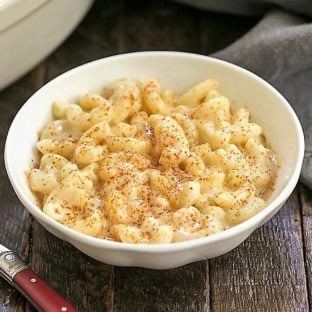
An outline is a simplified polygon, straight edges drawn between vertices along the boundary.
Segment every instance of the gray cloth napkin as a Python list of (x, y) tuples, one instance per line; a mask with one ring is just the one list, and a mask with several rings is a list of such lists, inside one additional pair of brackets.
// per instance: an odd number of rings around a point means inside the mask
[(305, 156), (300, 180), (312, 190), (312, 63), (312, 0), (178, 0), (179, 2), (214, 11), (244, 15), (264, 15), (259, 23), (242, 37), (226, 48), (213, 54), (212, 56), (234, 63), (248, 69), (267, 80), (281, 92), (288, 100), (296, 112), (303, 126), (306, 143)]

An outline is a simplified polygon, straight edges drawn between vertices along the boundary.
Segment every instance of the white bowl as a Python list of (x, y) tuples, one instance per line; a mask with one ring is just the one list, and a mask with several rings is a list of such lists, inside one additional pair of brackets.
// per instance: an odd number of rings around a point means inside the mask
[[(88, 255), (100, 261), (110, 264), (122, 266), (135, 266), (158, 269), (172, 268), (196, 261), (219, 256), (233, 249), (248, 237), (251, 233), (274, 215), (285, 202), (295, 187), (299, 177), (304, 153), (304, 139), (302, 129), (294, 112), (286, 100), (270, 85), (252, 73), (232, 64), (212, 58), (193, 54), (174, 52), (141, 52), (110, 57), (89, 63), (69, 71), (51, 81), (34, 94), (24, 105), (15, 117), (8, 134), (5, 149), (5, 163), (9, 177), (17, 196), (34, 217), (49, 231), (58, 237), (69, 242)], [(53, 220), (42, 212), (28, 186), (25, 173), (32, 165), (31, 160), (35, 158), (35, 144), (38, 132), (51, 118), (51, 102), (56, 99), (73, 99), (86, 91), (99, 91), (103, 85), (124, 77), (132, 77), (144, 80), (153, 77), (159, 78), (162, 85), (178, 92), (185, 90), (196, 83), (208, 77), (214, 78), (220, 81), (221, 91), (237, 105), (247, 107), (251, 113), (252, 119), (261, 125), (268, 140), (278, 155), (280, 164), (275, 189), (266, 208), (248, 220), (226, 231), (207, 237), (179, 243), (152, 245), (120, 243), (91, 237), (77, 232)]]
[(21, 76), (37, 64), (61, 43), (74, 29), (88, 10), (93, 0), (28, 0), (0, 0), (0, 48), (1, 52), (0, 65), (0, 90)]

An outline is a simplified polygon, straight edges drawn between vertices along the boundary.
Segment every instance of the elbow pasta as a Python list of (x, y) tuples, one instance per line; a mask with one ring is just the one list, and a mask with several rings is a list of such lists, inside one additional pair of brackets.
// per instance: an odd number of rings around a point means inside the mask
[(247, 220), (263, 208), (273, 188), (277, 169), (277, 157), (266, 142), (260, 126), (250, 121), (249, 111), (244, 108), (232, 109), (229, 99), (218, 91), (218, 82), (210, 78), (201, 82), (180, 96), (169, 90), (162, 90), (158, 81), (154, 78), (144, 83), (131, 79), (122, 79), (103, 89), (102, 94), (88, 93), (80, 96), (76, 103), (56, 101), (52, 104), (52, 111), (55, 119), (42, 129), (36, 146), (41, 156), (38, 167), (30, 170), (28, 176), (30, 188), (39, 198), (44, 212), (57, 221), (75, 230), (93, 236), (128, 243), (148, 243), (153, 244), (177, 242), (212, 235)]

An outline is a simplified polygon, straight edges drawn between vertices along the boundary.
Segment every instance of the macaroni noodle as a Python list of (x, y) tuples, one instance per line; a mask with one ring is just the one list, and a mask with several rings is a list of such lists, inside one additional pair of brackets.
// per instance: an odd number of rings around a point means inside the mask
[(28, 175), (30, 188), (40, 199), (43, 211), (57, 221), (85, 234), (128, 243), (171, 243), (210, 235), (222, 231), (251, 217), (264, 207), (268, 196), (273, 187), (277, 166), (276, 156), (266, 142), (260, 126), (250, 121), (249, 111), (245, 108), (231, 109), (230, 100), (218, 91), (218, 81), (208, 79), (196, 85), (179, 97), (170, 90), (162, 90), (158, 81), (154, 78), (144, 83), (131, 79), (122, 79), (104, 89), (102, 95), (90, 93), (81, 96), (76, 103), (53, 102), (52, 110), (55, 120), (47, 124), (42, 130), (36, 146), (41, 156), (38, 168), (31, 169)]

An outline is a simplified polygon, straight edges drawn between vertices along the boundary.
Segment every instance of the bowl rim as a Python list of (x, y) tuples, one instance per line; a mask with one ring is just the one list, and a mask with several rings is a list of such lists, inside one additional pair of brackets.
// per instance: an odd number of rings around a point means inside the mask
[[(38, 222), (45, 224), (60, 232), (63, 239), (74, 244), (78, 242), (89, 246), (106, 249), (117, 250), (123, 250), (148, 253), (162, 253), (182, 250), (225, 240), (247, 231), (253, 232), (258, 226), (262, 224), (263, 220), (278, 207), (282, 205), (292, 192), (297, 184), (300, 175), (304, 154), (304, 136), (302, 128), (297, 116), (289, 103), (276, 89), (263, 79), (250, 71), (232, 63), (209, 56), (186, 52), (170, 51), (144, 51), (140, 52), (134, 52), (115, 55), (92, 61), (73, 68), (56, 77), (44, 85), (38, 90), (22, 105), (11, 124), (6, 138), (4, 156), (6, 170), (10, 181), (14, 190), (21, 202), (31, 214), (35, 217)], [(271, 203), (255, 215), (239, 224), (223, 231), (206, 237), (197, 238), (185, 241), (165, 244), (135, 244), (119, 242), (106, 239), (93, 237), (76, 231), (60, 223), (48, 216), (21, 191), (18, 184), (14, 178), (14, 165), (10, 160), (10, 138), (13, 134), (15, 125), (22, 114), (25, 107), (32, 102), (34, 97), (51, 87), (60, 80), (69, 76), (78, 74), (100, 64), (121, 58), (129, 58), (144, 57), (149, 56), (164, 57), (169, 56), (193, 58), (204, 61), (215, 62), (240, 72), (255, 80), (270, 90), (280, 101), (287, 109), (295, 126), (296, 131), (298, 138), (298, 148), (296, 160), (296, 164), (291, 173), (289, 180), (286, 185)], [(63, 238), (64, 235), (68, 237)]]
[(18, 0), (0, 0), (0, 17), (1, 15), (0, 24), (0, 34), (4, 31), (28, 16), (45, 4), (48, 0), (34, 0), (30, 1)]
[(1, 15), (0, 24), (0, 33), (4, 31), (8, 28), (12, 26), (28, 16), (45, 4), (48, 0), (34, 0), (30, 1), (18, 0), (0, 0), (0, 17)]

